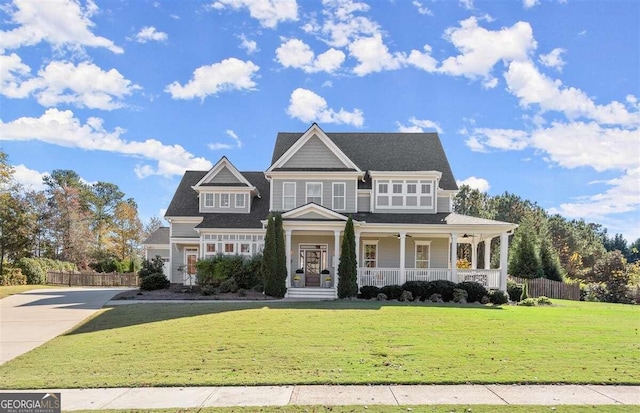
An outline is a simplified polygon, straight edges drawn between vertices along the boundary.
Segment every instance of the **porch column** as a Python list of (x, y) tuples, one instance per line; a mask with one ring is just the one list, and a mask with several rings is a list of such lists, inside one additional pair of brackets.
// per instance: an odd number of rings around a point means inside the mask
[(405, 268), (406, 250), (405, 252), (406, 242), (406, 232), (401, 232), (399, 233), (400, 237), (400, 278), (400, 285), (404, 284), (406, 280)]
[(286, 283), (287, 288), (291, 287), (291, 243), (292, 229), (285, 229), (285, 240), (286, 262), (286, 268), (287, 272)]
[(475, 239), (472, 239), (471, 246), (471, 268), (473, 269), (477, 269), (477, 248), (478, 244), (476, 243)]
[(355, 245), (356, 249), (355, 253), (356, 257), (356, 268), (359, 268), (360, 266), (359, 258), (360, 246), (360, 235), (361, 235), (359, 231), (355, 232)]
[(457, 239), (458, 235), (457, 232), (453, 232), (450, 234), (451, 238), (451, 250), (450, 254), (451, 258), (451, 280), (456, 283), (458, 282), (457, 269)]
[(484, 269), (490, 269), (491, 267), (490, 257), (491, 249), (491, 243), (492, 239), (485, 239), (484, 242)]
[(500, 240), (500, 290), (506, 291), (507, 285), (508, 248), (508, 233), (501, 233)]
[(337, 279), (338, 275), (338, 269), (340, 257), (340, 235), (341, 231), (339, 230), (334, 230), (334, 276), (333, 274), (334, 282), (334, 286), (336, 286)]

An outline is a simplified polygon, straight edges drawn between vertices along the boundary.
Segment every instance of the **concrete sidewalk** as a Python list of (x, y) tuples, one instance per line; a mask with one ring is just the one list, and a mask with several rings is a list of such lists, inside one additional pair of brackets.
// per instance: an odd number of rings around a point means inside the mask
[[(61, 392), (62, 410), (67, 411), (89, 409), (143, 409), (245, 406), (326, 405), (418, 405), (458, 404), (467, 405), (479, 404), (500, 405), (562, 405), (566, 404), (603, 405), (623, 404), (640, 405), (640, 386), (564, 385), (389, 385), (363, 386), (311, 386), (302, 386), (210, 387), (136, 388), (37, 390), (33, 392)], [(13, 392), (0, 389), (0, 393)]]
[(63, 288), (39, 289), (9, 296), (0, 300), (0, 365), (39, 346), (70, 329), (103, 307), (103, 305), (120, 292), (128, 290), (130, 288), (106, 287), (81, 287), (77, 288)]

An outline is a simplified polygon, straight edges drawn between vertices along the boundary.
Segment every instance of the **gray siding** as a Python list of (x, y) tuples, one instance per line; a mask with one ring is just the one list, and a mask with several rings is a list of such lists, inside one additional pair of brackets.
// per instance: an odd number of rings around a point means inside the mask
[(365, 195), (367, 196), (360, 194), (357, 199), (358, 199), (357, 204), (357, 211), (360, 212), (369, 212), (370, 210), (370, 195)]
[(181, 246), (176, 246), (173, 250), (173, 254), (171, 262), (171, 277), (170, 279), (172, 283), (176, 283), (183, 284), (182, 274), (178, 270), (180, 266), (184, 265), (184, 248)]
[(200, 206), (200, 212), (232, 213), (250, 213), (250, 194), (245, 194), (245, 208), (236, 208), (236, 193), (229, 193), (230, 200), (229, 207), (221, 208), (220, 205), (220, 201), (221, 193), (214, 193), (214, 207), (205, 207), (205, 197), (204, 193), (202, 193), (199, 200)]
[(147, 248), (146, 252), (148, 259), (152, 259), (156, 257), (158, 255), (164, 258), (168, 258), (169, 256), (169, 249), (168, 247), (166, 248)]
[(450, 209), (450, 198), (448, 197), (438, 197), (437, 200), (437, 212), (442, 213), (452, 212)]
[[(430, 268), (449, 268), (448, 257), (449, 240), (445, 238), (407, 238), (405, 244), (405, 268), (415, 268), (415, 249), (416, 241), (431, 241), (430, 248)], [(392, 236), (377, 238), (378, 242), (378, 267), (389, 268), (399, 268), (400, 254), (400, 240)], [(377, 239), (365, 237), (361, 239), (360, 252), (362, 258), (364, 241), (374, 241)]]
[(322, 206), (333, 210), (333, 202), (332, 195), (333, 187), (332, 182), (338, 182), (345, 183), (345, 203), (346, 209), (338, 212), (356, 212), (356, 180), (315, 180), (311, 181), (301, 180), (275, 179), (272, 181), (273, 189), (273, 197), (272, 202), (274, 211), (283, 210), (282, 204), (283, 190), (283, 182), (296, 182), (296, 203), (295, 208), (306, 204), (306, 182), (321, 182), (323, 187), (323, 193)]
[(195, 231), (194, 227), (198, 224), (194, 223), (171, 223), (171, 231), (172, 237), (194, 237), (199, 238), (199, 234)]
[(218, 183), (231, 184), (235, 183), (240, 184), (240, 182), (226, 166), (214, 176), (207, 183)]
[(344, 168), (345, 166), (343, 162), (333, 154), (329, 148), (315, 135), (314, 135), (282, 166), (288, 168)]

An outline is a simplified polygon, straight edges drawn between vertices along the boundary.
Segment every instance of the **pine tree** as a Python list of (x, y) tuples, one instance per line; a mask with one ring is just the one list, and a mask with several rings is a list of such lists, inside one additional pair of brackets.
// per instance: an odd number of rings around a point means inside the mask
[(286, 258), (285, 243), (283, 231), (282, 215), (278, 212), (274, 214), (274, 225), (276, 253), (275, 275), (274, 279), (275, 283), (274, 288), (274, 297), (284, 297), (286, 290), (286, 281), (287, 275)]
[(538, 250), (536, 245), (537, 239), (534, 223), (527, 217), (522, 222), (516, 233), (513, 247), (510, 254), (510, 258), (508, 268), (510, 274), (517, 277), (528, 278), (536, 278), (543, 277), (543, 273)]
[(358, 291), (357, 282), (357, 268), (356, 255), (355, 236), (352, 218), (349, 215), (345, 228), (341, 248), (340, 262), (338, 269), (338, 298), (348, 298), (356, 296)]
[(564, 277), (562, 268), (557, 254), (554, 250), (549, 240), (545, 237), (542, 241), (542, 244), (540, 248), (540, 265), (545, 278), (556, 281), (563, 281)]
[(275, 225), (273, 216), (269, 215), (267, 223), (264, 248), (263, 251), (262, 272), (264, 285), (264, 291), (266, 295), (274, 296), (276, 292), (275, 282), (276, 266), (276, 244)]

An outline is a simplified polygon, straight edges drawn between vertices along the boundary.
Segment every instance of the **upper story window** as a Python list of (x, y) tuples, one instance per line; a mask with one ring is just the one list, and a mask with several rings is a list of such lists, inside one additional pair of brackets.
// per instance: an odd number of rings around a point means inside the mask
[(246, 194), (242, 194), (244, 193), (240, 194), (236, 194), (235, 199), (235, 207), (238, 208), (245, 208), (245, 200)]
[(345, 187), (345, 183), (333, 183), (333, 210), (345, 210), (346, 208), (345, 197), (346, 191)]
[(379, 180), (375, 182), (377, 186), (376, 203), (376, 208), (384, 209), (401, 208), (432, 208), (434, 204), (434, 182), (422, 180)]
[(205, 193), (204, 196), (204, 206), (207, 207), (214, 207), (214, 194), (212, 193)]
[(230, 194), (228, 193), (224, 193), (220, 194), (220, 207), (223, 208), (229, 208), (230, 206)]
[(295, 208), (296, 188), (296, 182), (283, 182), (283, 210), (290, 210)]
[(307, 182), (306, 187), (306, 203), (312, 202), (322, 206), (322, 182)]

